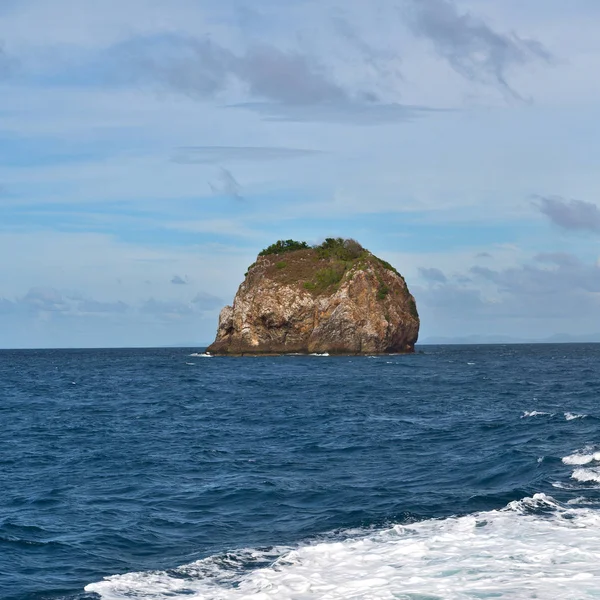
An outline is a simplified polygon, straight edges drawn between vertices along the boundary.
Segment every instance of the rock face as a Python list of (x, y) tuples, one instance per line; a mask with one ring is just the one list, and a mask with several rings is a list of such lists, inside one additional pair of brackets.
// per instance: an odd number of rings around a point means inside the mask
[(216, 339), (208, 349), (208, 353), (236, 355), (298, 353), (364, 354), (413, 352), (419, 329), (419, 319), (414, 298), (410, 293), (404, 279), (391, 265), (379, 259), (352, 240), (328, 239), (322, 246), (310, 248), (290, 240), (275, 244), (264, 251), (251, 266), (238, 290), (232, 306), (226, 306), (221, 311)]

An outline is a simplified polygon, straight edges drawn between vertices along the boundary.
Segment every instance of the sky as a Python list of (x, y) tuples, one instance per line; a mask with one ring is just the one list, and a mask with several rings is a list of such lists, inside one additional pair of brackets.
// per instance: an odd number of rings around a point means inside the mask
[(599, 189), (600, 177), (600, 3), (595, 0), (285, 0), (1, 0), (0, 17), (0, 348), (202, 345), (214, 340), (220, 307), (231, 303), (247, 268), (261, 249), (281, 238), (317, 243), (330, 236), (351, 237), (394, 265), (405, 277), (421, 314), (421, 341), (478, 337), (540, 340), (559, 335), (600, 337)]

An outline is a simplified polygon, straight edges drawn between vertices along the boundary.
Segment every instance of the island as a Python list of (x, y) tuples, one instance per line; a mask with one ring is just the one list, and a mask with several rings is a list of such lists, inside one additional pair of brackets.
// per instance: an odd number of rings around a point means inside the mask
[(353, 239), (327, 238), (322, 244), (315, 246), (292, 240), (281, 240), (262, 250), (253, 264), (248, 269), (231, 306), (225, 306), (220, 313), (216, 339), (207, 349), (207, 353), (217, 355), (334, 354), (364, 355), (392, 353), (412, 353), (417, 340), (420, 322), (416, 304), (402, 275), (390, 264), (374, 255)]

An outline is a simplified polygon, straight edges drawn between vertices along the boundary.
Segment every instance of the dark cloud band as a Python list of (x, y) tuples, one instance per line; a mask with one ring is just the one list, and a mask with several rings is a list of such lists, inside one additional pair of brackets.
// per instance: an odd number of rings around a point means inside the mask
[(539, 211), (550, 219), (552, 223), (566, 230), (600, 232), (600, 210), (596, 204), (574, 199), (568, 200), (558, 196), (537, 196), (534, 204)]

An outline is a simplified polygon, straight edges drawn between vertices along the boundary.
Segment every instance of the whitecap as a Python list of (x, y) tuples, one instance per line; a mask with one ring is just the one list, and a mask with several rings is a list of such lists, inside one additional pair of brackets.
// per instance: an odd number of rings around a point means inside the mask
[(580, 482), (587, 483), (600, 483), (600, 468), (579, 468), (574, 470), (571, 476), (574, 479)]
[(574, 498), (567, 501), (568, 506), (569, 505), (598, 505), (598, 500), (590, 499), (583, 496), (579, 496), (579, 497)]
[(600, 512), (586, 507), (563, 506), (549, 496), (537, 494), (511, 503), (505, 509), (402, 525), (374, 532), (363, 530), (358, 536), (304, 544), (292, 549), (280, 548), (263, 554), (258, 550), (246, 550), (208, 558), (173, 570), (116, 575), (86, 586), (86, 592), (96, 592), (104, 600), (142, 599), (147, 600), (271, 600), (298, 600), (327, 599), (380, 600), (392, 598), (423, 598), (451, 600), (490, 597), (516, 599), (533, 597), (557, 600), (598, 596), (600, 580), (597, 558), (600, 553)]
[(574, 414), (576, 413), (565, 412), (564, 414), (565, 418), (567, 421), (586, 418), (589, 415), (581, 414)]
[(543, 493), (538, 493), (531, 497), (526, 497), (520, 500), (510, 502), (503, 510), (519, 512), (528, 512), (534, 509), (543, 509), (550, 508), (560, 510), (562, 506), (553, 498)]
[(208, 353), (192, 353), (188, 355), (191, 357), (212, 357), (214, 356)]
[(329, 353), (311, 353), (310, 356), (321, 356), (325, 357), (329, 356)]
[(554, 416), (554, 413), (545, 412), (541, 411), (534, 410), (532, 411), (524, 411), (522, 415), (521, 414), (521, 418), (525, 418), (541, 416), (550, 416), (550, 417)]
[(592, 462), (600, 462), (600, 452), (589, 449), (585, 449), (581, 451), (561, 458), (563, 463), (569, 465), (583, 465), (588, 464)]

